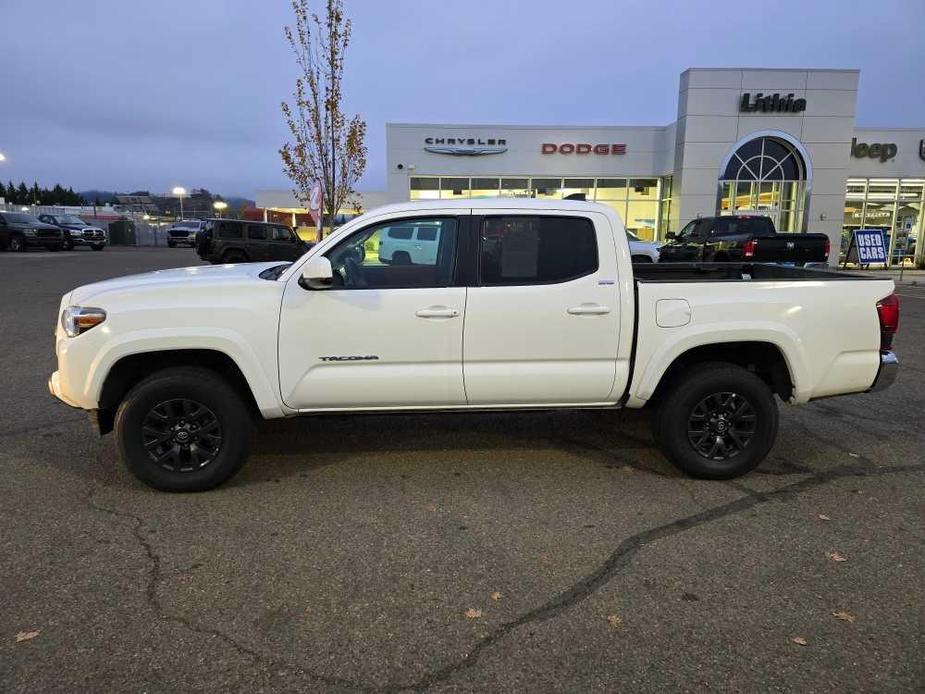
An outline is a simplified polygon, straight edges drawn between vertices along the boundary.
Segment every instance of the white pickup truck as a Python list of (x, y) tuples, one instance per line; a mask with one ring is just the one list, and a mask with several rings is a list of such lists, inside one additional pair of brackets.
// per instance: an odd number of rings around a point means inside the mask
[[(71, 406), (91, 411), (102, 434), (114, 430), (121, 457), (138, 479), (161, 490), (205, 490), (230, 479), (247, 459), (254, 420), (333, 412), (434, 411), (654, 407), (654, 439), (669, 460), (690, 475), (718, 479), (740, 476), (758, 465), (774, 443), (778, 424), (776, 397), (791, 403), (882, 388), (893, 380), (898, 363), (890, 347), (900, 313), (892, 281), (826, 271), (755, 264), (633, 266), (623, 223), (610, 208), (593, 202), (507, 200), (423, 201), (383, 207), (354, 219), (295, 262), (189, 267), (119, 278), (76, 288), (62, 298), (56, 336), (57, 369), (49, 379), (50, 392)], [(425, 262), (385, 262), (376, 251), (395, 227), (430, 229), (437, 251)]]

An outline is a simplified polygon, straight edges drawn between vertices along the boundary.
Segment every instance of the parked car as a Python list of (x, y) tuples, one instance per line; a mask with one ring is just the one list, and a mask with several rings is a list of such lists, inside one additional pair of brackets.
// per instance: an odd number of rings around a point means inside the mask
[(59, 227), (43, 222), (31, 214), (11, 212), (1, 212), (0, 217), (0, 249), (14, 251), (24, 251), (31, 247), (42, 247), (51, 251), (60, 251), (64, 244), (64, 233)]
[(660, 249), (660, 262), (773, 262), (799, 265), (826, 262), (829, 254), (829, 239), (825, 234), (813, 233), (777, 233), (772, 220), (767, 216), (739, 214), (715, 217), (704, 217), (691, 221), (677, 235), (670, 232), (666, 235), (667, 241)]
[(633, 263), (652, 263), (659, 262), (660, 258), (660, 251), (661, 243), (645, 241), (627, 229), (626, 234), (628, 239), (631, 257)]
[(42, 214), (37, 217), (40, 221), (60, 227), (63, 231), (64, 241), (63, 246), (65, 250), (70, 250), (79, 245), (89, 246), (93, 251), (100, 251), (108, 244), (108, 233), (100, 227), (88, 224), (78, 216), (69, 214)]
[[(419, 224), (398, 224), (385, 230), (381, 233), (378, 247), (378, 255), (380, 262), (387, 264), (405, 265), (414, 264), (431, 264), (435, 262), (440, 241), (441, 223), (423, 221)], [(360, 247), (358, 251), (365, 257), (365, 251)]]
[(271, 261), (294, 261), (305, 253), (310, 246), (300, 239), (290, 227), (281, 224), (241, 220), (217, 219), (206, 220), (197, 237), (197, 252), (200, 258), (214, 264), (218, 264)]
[[(767, 264), (632, 264), (623, 223), (611, 208), (596, 203), (504, 199), (404, 203), (382, 207), (353, 219), (294, 262), (165, 270), (77, 287), (62, 298), (56, 336), (57, 369), (50, 377), (49, 390), (67, 404), (93, 412), (101, 434), (114, 430), (120, 456), (139, 479), (161, 490), (188, 491), (212, 488), (234, 475), (248, 457), (253, 420), (318, 413), (654, 407), (654, 439), (669, 460), (692, 476), (717, 479), (736, 477), (755, 468), (772, 448), (779, 424), (775, 396), (790, 403), (887, 387), (899, 368), (891, 346), (900, 312), (891, 279)], [(358, 251), (398, 226), (438, 229), (440, 239), (435, 257), (427, 263), (385, 264)], [(241, 232), (250, 222), (235, 222), (228, 231)]]
[(167, 230), (167, 243), (168, 247), (173, 248), (179, 246), (195, 247), (197, 234), (207, 223), (203, 220), (184, 220), (173, 223)]

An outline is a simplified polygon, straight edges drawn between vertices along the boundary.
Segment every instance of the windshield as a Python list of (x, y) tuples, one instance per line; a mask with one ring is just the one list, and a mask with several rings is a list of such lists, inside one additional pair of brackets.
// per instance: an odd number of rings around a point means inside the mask
[(181, 222), (173, 225), (173, 228), (193, 229), (198, 230), (200, 226), (200, 222)]
[(291, 262), (268, 268), (257, 275), (262, 279), (273, 281), (278, 280), (282, 273), (291, 266)]
[(78, 217), (74, 215), (63, 215), (55, 217), (59, 223), (63, 224), (82, 225), (86, 224), (83, 220)]
[(626, 234), (630, 240), (635, 241), (641, 241), (640, 237), (639, 237), (634, 233), (628, 230), (626, 230)]
[(42, 222), (36, 217), (32, 215), (19, 213), (4, 213), (4, 217), (8, 223), (21, 224), (42, 224)]

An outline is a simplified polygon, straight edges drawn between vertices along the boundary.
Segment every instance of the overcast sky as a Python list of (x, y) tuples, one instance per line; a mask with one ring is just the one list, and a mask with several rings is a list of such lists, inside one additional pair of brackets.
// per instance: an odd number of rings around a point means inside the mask
[[(675, 120), (679, 73), (688, 67), (825, 67), (861, 69), (857, 124), (867, 126), (925, 127), (925, 0), (878, 0), (872, 3), (837, 0), (696, 1), (514, 0), (344, 0), (355, 29), (346, 64), (347, 107), (367, 119), (369, 160), (361, 191), (385, 188), (385, 122), (648, 125)], [(251, 196), (257, 188), (288, 187), (276, 150), (288, 135), (278, 105), (291, 91), (295, 72), (281, 28), (292, 20), (288, 0), (0, 0), (3, 20), (0, 126), (0, 178), (86, 188), (165, 191), (176, 185)]]

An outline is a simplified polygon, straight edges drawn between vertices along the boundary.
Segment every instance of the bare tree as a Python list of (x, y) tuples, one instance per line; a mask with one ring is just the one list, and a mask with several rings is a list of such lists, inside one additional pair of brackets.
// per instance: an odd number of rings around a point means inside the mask
[(367, 123), (356, 114), (348, 120), (342, 110), (342, 81), (345, 52), (351, 37), (351, 21), (344, 16), (343, 0), (327, 0), (324, 19), (310, 12), (308, 0), (291, 0), (295, 18), (295, 27), (285, 26), (285, 35), (295, 55), (299, 70), (292, 105), (284, 101), (281, 106), (293, 139), (279, 149), (285, 172), (294, 184), (293, 193), (303, 204), (307, 204), (314, 181), (320, 179), (323, 186), (323, 213), (331, 225), (365, 170), (367, 149), (364, 142)]

